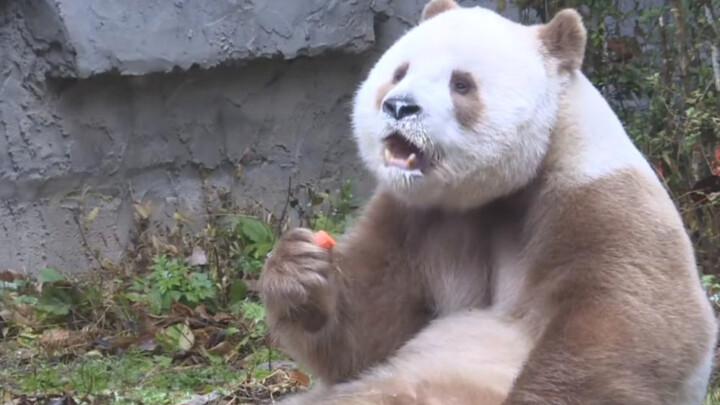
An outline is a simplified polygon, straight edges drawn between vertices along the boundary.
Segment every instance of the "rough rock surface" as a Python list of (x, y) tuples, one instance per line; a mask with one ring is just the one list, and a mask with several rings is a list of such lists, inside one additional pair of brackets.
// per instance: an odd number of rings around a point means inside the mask
[(139, 75), (178, 68), (184, 70), (193, 66), (209, 68), (223, 62), (275, 57), (291, 59), (300, 55), (313, 56), (335, 50), (357, 53), (370, 49), (374, 44), (373, 14), (368, 1), (322, 0), (295, 0), (291, 1), (249, 0), (204, 1), (196, 0), (135, 0), (119, 2), (115, 0), (80, 1), (76, 0), (57, 0), (58, 8), (67, 29), (67, 40), (76, 51), (76, 74), (83, 78), (99, 73), (115, 70), (123, 74)]

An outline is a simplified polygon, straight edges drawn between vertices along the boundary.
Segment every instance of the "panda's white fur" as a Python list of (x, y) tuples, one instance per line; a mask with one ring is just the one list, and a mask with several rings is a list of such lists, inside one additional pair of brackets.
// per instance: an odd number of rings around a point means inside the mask
[[(451, 0), (433, 0), (426, 7), (423, 20), (386, 51), (359, 87), (353, 104), (352, 123), (360, 156), (378, 180), (378, 190), (354, 226), (329, 254), (312, 244), (312, 232), (301, 229), (286, 234), (267, 263), (260, 282), (272, 332), (287, 351), (306, 364), (329, 386), (288, 400), (292, 403), (335, 404), (441, 404), (516, 405), (534, 403), (626, 403), (699, 405), (710, 375), (717, 325), (700, 284), (691, 245), (675, 207), (644, 157), (635, 147), (608, 104), (579, 69), (584, 52), (585, 32), (577, 12), (561, 11), (548, 25), (522, 26), (482, 7), (460, 8)], [(416, 147), (432, 165), (402, 168), (388, 162), (386, 136), (398, 134)], [(398, 96), (413, 100), (420, 110), (402, 119), (394, 119), (382, 104)], [(477, 90), (469, 101), (453, 93), (451, 83), (458, 68), (471, 77)]]
[[(537, 28), (520, 25), (484, 8), (476, 7), (450, 10), (420, 24), (398, 40), (379, 60), (357, 92), (352, 117), (354, 132), (362, 159), (375, 174), (380, 184), (411, 204), (434, 205), (462, 208), (477, 206), (518, 189), (534, 177), (548, 149), (551, 127), (557, 111), (562, 82), (568, 79), (549, 73), (537, 36)], [(384, 167), (382, 137), (396, 128), (393, 120), (374, 107), (377, 89), (392, 76), (395, 69), (404, 62), (409, 64), (406, 76), (385, 96), (411, 95), (424, 109), (415, 122), (407, 123), (439, 158), (438, 167), (426, 176), (393, 167)], [(479, 79), (478, 85), (483, 107), (482, 118), (474, 128), (463, 128), (455, 117), (448, 87), (451, 71), (461, 65)]]
[[(626, 133), (621, 123), (602, 96), (595, 88), (585, 75), (578, 73), (575, 77), (564, 98), (565, 102), (563, 116), (566, 125), (574, 127), (567, 133), (574, 135), (560, 141), (566, 143), (558, 145), (556, 164), (563, 165), (563, 169), (556, 172), (569, 177), (565, 179), (579, 184), (588, 183), (623, 169), (634, 168), (643, 172), (649, 181), (660, 184), (650, 165), (634, 145)], [(563, 154), (562, 150), (574, 150), (574, 154)]]

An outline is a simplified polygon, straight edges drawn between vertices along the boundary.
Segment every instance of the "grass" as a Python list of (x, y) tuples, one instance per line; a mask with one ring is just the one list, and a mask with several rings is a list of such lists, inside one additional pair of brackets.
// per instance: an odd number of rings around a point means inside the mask
[[(136, 404), (141, 403), (164, 404), (176, 404), (202, 394), (214, 392), (226, 397), (237, 399), (241, 391), (246, 400), (261, 401), (269, 397), (271, 391), (282, 391), (282, 387), (265, 383), (272, 374), (267, 368), (254, 369), (250, 368), (230, 367), (226, 364), (201, 364), (181, 366), (173, 365), (173, 359), (165, 356), (154, 356), (134, 350), (117, 356), (105, 356), (87, 353), (70, 361), (42, 358), (24, 366), (9, 367), (0, 372), (0, 379), (8, 391), (42, 398), (52, 394), (72, 394), (79, 400), (95, 403)], [(286, 383), (288, 388), (292, 385), (288, 379), (278, 381)]]
[(70, 362), (43, 361), (25, 366), (6, 369), (0, 373), (4, 381), (13, 381), (12, 385), (18, 392), (33, 394), (75, 392), (84, 397), (113, 398), (116, 403), (134, 403), (138, 402), (165, 403), (174, 403), (180, 400), (189, 398), (192, 394), (239, 383), (242, 379), (242, 374), (223, 365), (212, 365), (200, 367), (178, 368), (171, 366), (172, 359), (164, 356), (149, 356), (138, 351), (132, 351), (122, 355), (106, 357), (92, 354), (86, 354)]

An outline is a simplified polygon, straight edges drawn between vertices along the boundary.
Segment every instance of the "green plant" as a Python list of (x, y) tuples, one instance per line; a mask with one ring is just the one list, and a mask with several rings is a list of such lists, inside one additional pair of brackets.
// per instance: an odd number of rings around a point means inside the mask
[(51, 268), (44, 268), (39, 271), (36, 282), (32, 282), (26, 278), (19, 278), (9, 282), (4, 282), (0, 287), (0, 309), (4, 309), (5, 315), (14, 318), (18, 316), (24, 319), (24, 323), (37, 323), (49, 325), (55, 325), (72, 323), (79, 320), (93, 317), (94, 304), (100, 295), (99, 290), (94, 288), (82, 288), (77, 284), (55, 269)]
[[(232, 205), (217, 207), (208, 212), (208, 221), (198, 233), (191, 230), (193, 221), (180, 213), (174, 215), (175, 225), (166, 230), (149, 227), (150, 207), (137, 203), (135, 207), (137, 225), (133, 232), (133, 249), (122, 262), (112, 262), (98, 255), (97, 260), (103, 262), (103, 270), (72, 278), (54, 269), (41, 269), (36, 277), (0, 270), (0, 288), (0, 314), (5, 353), (19, 353), (32, 359), (4, 360), (5, 371), (0, 371), (0, 385), (14, 393), (41, 393), (49, 395), (64, 392), (75, 392), (92, 400), (105, 396), (115, 403), (175, 403), (193, 393), (220, 390), (231, 396), (234, 388), (249, 386), (253, 393), (270, 391), (265, 385), (279, 382), (274, 372), (256, 366), (263, 362), (286, 357), (281, 352), (266, 347), (265, 311), (249, 284), (256, 279), (268, 252), (272, 249), (283, 224), (273, 217), (245, 214)], [(93, 219), (100, 212), (94, 208), (91, 214), (76, 214)], [(240, 388), (240, 395), (246, 399), (246, 388)], [(35, 401), (48, 401), (49, 397), (38, 397)], [(198, 366), (197, 372), (186, 368)]]
[(156, 338), (159, 343), (164, 346), (165, 352), (170, 353), (174, 353), (180, 351), (188, 351), (192, 349), (195, 343), (195, 337), (190, 327), (185, 323), (177, 323), (166, 328), (158, 332)]
[(242, 301), (239, 306), (239, 311), (250, 324), (250, 331), (249, 336), (252, 338), (261, 338), (266, 334), (265, 315), (265, 308), (259, 303), (251, 301)]
[(716, 306), (720, 306), (720, 283), (715, 275), (702, 275), (702, 283), (707, 292), (710, 299)]
[(3, 369), (0, 373), (0, 381), (11, 380), (18, 391), (33, 393), (39, 392), (48, 393), (75, 392), (91, 399), (106, 398), (104, 403), (135, 404), (139, 403), (174, 404), (183, 399), (189, 399), (192, 393), (197, 391), (201, 392), (219, 387), (240, 383), (243, 376), (224, 365), (178, 369), (174, 368), (168, 358), (160, 356), (152, 357), (136, 351), (131, 351), (120, 357), (108, 357), (88, 356), (69, 363), (54, 364), (46, 363), (38, 363), (31, 369), (24, 371)]
[(322, 192), (316, 192), (310, 191), (310, 199), (313, 207), (319, 207), (320, 209), (312, 214), (309, 219), (310, 228), (314, 230), (324, 230), (336, 237), (343, 233), (352, 223), (356, 208), (353, 204), (352, 184), (349, 180), (342, 183), (334, 198), (328, 191)]
[(81, 295), (78, 289), (70, 283), (66, 283), (67, 279), (61, 273), (54, 269), (50, 268), (45, 268), (40, 270), (38, 279), (41, 284), (39, 297), (25, 296), (17, 297), (22, 301), (29, 303), (36, 300), (35, 305), (37, 312), (45, 321), (54, 322), (59, 322), (63, 320), (65, 316), (69, 315), (72, 308), (78, 304), (81, 299)]
[(264, 222), (252, 217), (244, 215), (235, 215), (228, 218), (230, 235), (233, 240), (231, 254), (238, 258), (239, 267), (245, 272), (252, 274), (258, 274), (262, 266), (265, 256), (272, 250), (276, 238), (275, 233), (268, 223)]
[(186, 264), (179, 259), (169, 258), (163, 254), (158, 254), (153, 259), (153, 264), (149, 267), (152, 271), (144, 277), (137, 277), (133, 288), (136, 293), (125, 296), (133, 301), (145, 301), (153, 313), (158, 314), (169, 311), (173, 303), (177, 302), (194, 307), (202, 303), (215, 298), (216, 294), (212, 281), (206, 273), (194, 271)]

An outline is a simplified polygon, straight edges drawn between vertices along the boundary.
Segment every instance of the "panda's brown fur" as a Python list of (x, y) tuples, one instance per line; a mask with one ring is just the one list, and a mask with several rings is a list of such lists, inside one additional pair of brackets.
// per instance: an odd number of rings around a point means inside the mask
[(421, 16), (421, 21), (427, 20), (441, 13), (452, 9), (458, 7), (454, 0), (435, 0), (427, 3), (423, 9)]

